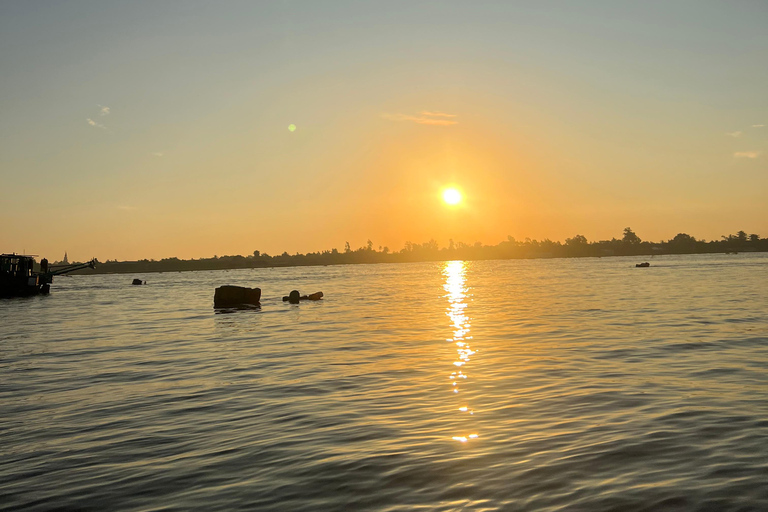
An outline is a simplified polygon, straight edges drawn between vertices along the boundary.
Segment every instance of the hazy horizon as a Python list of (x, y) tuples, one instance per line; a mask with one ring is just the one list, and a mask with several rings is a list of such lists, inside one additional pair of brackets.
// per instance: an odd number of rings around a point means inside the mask
[[(312, 252), (373, 243), (393, 250), (432, 239), (496, 244), (507, 237), (560, 240), (581, 234), (591, 241), (618, 238), (628, 225), (644, 240), (667, 240), (682, 232), (711, 241), (740, 230), (768, 237), (768, 41), (768, 4), (710, 2), (586, 3), (430, 2), (309, 2), (273, 3), (137, 2), (118, 4), (77, 0), (61, 3), (4, 3), (0, 8), (0, 59), (4, 79), (0, 86), (0, 198), (6, 214), (0, 229), (0, 252), (24, 251), (57, 260), (67, 251), (70, 260), (197, 258), (229, 254)], [(450, 206), (440, 196), (448, 186), (460, 190), (463, 201)]]

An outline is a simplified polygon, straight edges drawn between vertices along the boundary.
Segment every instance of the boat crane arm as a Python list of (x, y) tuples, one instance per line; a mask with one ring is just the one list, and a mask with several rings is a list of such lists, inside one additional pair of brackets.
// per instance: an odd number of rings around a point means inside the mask
[(95, 268), (96, 260), (92, 258), (89, 262), (69, 265), (59, 268), (55, 269), (51, 268), (48, 273), (52, 276), (65, 274), (71, 272), (87, 268)]

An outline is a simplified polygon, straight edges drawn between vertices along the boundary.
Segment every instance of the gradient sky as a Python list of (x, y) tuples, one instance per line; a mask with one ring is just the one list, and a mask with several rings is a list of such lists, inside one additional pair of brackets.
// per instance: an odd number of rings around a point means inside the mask
[[(304, 252), (372, 243), (399, 251), (405, 241), (450, 240), (496, 244), (507, 237), (561, 240), (581, 233), (591, 240), (618, 238), (629, 225), (645, 240), (668, 239), (681, 232), (712, 240), (741, 229), (768, 237), (768, 48), (768, 1), (583, 2), (315, 1), (298, 2), (78, 1), (0, 3), (0, 202), (4, 214), (0, 229), (0, 252), (24, 251), (59, 260), (67, 250), (71, 259), (195, 258), (229, 254)], [(450, 183), (462, 188), (467, 201), (453, 209), (441, 203), (440, 191)]]

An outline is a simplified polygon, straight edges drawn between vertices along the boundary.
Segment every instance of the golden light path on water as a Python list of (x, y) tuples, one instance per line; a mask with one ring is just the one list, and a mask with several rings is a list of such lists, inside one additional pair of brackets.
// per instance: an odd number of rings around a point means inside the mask
[[(467, 300), (468, 296), (466, 284), (466, 262), (460, 261), (448, 261), (445, 265), (443, 272), (445, 279), (444, 289), (447, 293), (448, 305), (446, 314), (451, 320), (453, 332), (453, 337), (446, 340), (456, 345), (457, 357), (453, 363), (454, 370), (449, 377), (453, 394), (459, 394), (461, 386), (468, 378), (466, 371), (466, 366), (476, 352), (471, 349), (470, 342), (472, 338), (469, 334), (471, 326), (470, 319), (466, 314)], [(480, 436), (475, 432), (461, 432), (451, 438), (462, 443)], [(474, 415), (473, 409), (467, 405), (461, 405), (458, 410), (464, 414)]]

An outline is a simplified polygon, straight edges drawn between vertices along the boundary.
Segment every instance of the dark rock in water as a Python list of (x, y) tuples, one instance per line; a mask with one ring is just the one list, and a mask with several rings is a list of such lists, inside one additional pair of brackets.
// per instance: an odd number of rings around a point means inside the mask
[(636, 264), (636, 267), (650, 267), (650, 263), (649, 262), (646, 262), (642, 263)]
[(321, 300), (323, 296), (323, 292), (319, 291), (308, 295), (302, 295), (296, 290), (292, 290), (288, 296), (284, 296), (282, 300), (289, 302), (293, 304), (298, 304), (302, 300), (311, 300), (315, 301), (317, 300)]
[(236, 286), (225, 285), (215, 289), (214, 300), (214, 307), (228, 307), (246, 304), (252, 304), (256, 305), (260, 304), (261, 288), (251, 288)]
[(135, 278), (137, 279), (133, 279), (132, 284), (133, 285), (141, 285), (146, 283), (141, 280), (142, 279)]

